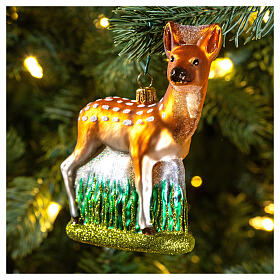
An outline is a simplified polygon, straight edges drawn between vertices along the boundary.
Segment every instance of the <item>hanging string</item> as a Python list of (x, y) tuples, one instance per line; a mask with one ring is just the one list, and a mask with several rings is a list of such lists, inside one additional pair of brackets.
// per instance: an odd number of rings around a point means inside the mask
[[(148, 53), (146, 64), (144, 70), (144, 75), (147, 75), (148, 71), (149, 64), (151, 59), (151, 54), (150, 56), (151, 50), (149, 50), (149, 55)], [(151, 30), (152, 28), (152, 22), (148, 22), (148, 26)], [(148, 45), (148, 47), (149, 49), (152, 41), (152, 38), (151, 38), (150, 39)], [(150, 38), (151, 36), (150, 34)]]

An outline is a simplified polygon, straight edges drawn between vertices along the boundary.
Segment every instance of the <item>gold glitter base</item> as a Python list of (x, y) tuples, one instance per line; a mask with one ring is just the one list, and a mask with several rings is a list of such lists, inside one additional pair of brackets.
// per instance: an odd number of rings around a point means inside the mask
[(161, 232), (154, 235), (145, 235), (141, 233), (137, 233), (130, 231), (125, 231), (117, 229), (110, 229), (101, 225), (85, 224), (87, 225), (75, 224), (69, 222), (66, 228), (67, 235), (73, 240), (93, 245), (106, 247), (129, 251), (135, 251), (153, 253), (173, 255), (189, 253), (194, 248), (195, 240), (193, 236), (189, 233), (181, 232)]

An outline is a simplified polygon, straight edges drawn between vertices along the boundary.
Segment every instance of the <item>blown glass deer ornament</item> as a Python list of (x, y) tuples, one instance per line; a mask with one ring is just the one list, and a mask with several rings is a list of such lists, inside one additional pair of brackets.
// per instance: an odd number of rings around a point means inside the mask
[[(195, 241), (187, 229), (187, 208), (184, 181), (185, 174), (182, 161), (188, 154), (192, 137), (198, 125), (206, 93), (209, 73), (211, 63), (218, 54), (222, 43), (221, 27), (217, 24), (198, 26), (186, 26), (169, 22), (164, 29), (164, 49), (169, 60), (167, 71), (169, 85), (163, 98), (159, 103), (145, 104), (125, 98), (115, 97), (100, 99), (90, 103), (80, 111), (78, 119), (78, 137), (76, 146), (73, 153), (60, 165), (68, 196), (72, 220), (67, 226), (67, 233), (72, 239), (96, 245), (128, 250), (173, 254), (191, 252)], [(87, 178), (83, 181), (79, 175), (92, 172), (92, 179)], [(120, 179), (128, 178), (128, 184)]]

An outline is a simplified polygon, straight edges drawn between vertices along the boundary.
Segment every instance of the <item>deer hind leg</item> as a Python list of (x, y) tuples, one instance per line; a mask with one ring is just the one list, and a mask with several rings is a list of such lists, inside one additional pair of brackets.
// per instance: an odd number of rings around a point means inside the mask
[(104, 145), (95, 137), (93, 138), (86, 134), (83, 136), (79, 136), (76, 146), (73, 152), (66, 160), (62, 162), (61, 166), (60, 166), (64, 181), (66, 190), (69, 200), (70, 213), (73, 218), (77, 218), (79, 215), (75, 201), (75, 193), (74, 189), (75, 177), (76, 169), (87, 162), (93, 157), (97, 155), (103, 148), (104, 150)]

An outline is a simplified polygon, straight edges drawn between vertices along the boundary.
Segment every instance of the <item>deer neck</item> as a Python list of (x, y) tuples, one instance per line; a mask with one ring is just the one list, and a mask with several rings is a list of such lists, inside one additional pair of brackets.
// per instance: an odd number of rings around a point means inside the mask
[(163, 105), (163, 115), (165, 116), (164, 120), (172, 131), (175, 139), (179, 142), (184, 142), (188, 140), (192, 136), (196, 129), (200, 118), (203, 105), (205, 97), (207, 86), (207, 81), (206, 84), (201, 87), (195, 87), (197, 86), (190, 87), (183, 91), (175, 90), (170, 84), (162, 101)]

